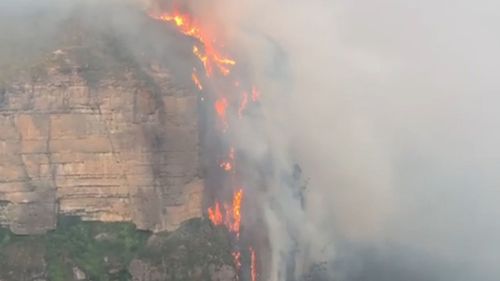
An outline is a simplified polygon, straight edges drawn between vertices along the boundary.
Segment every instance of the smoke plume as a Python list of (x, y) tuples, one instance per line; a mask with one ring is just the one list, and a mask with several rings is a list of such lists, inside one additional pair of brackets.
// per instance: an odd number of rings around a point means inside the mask
[[(306, 279), (346, 281), (355, 280), (387, 281), (430, 280), (497, 280), (499, 275), (500, 217), (500, 114), (497, 108), (500, 103), (498, 74), (500, 41), (500, 4), (490, 0), (470, 1), (424, 1), (268, 0), (192, 0), (184, 3), (208, 27), (223, 35), (228, 49), (237, 51), (240, 64), (246, 65), (247, 77), (258, 84), (262, 93), (261, 112), (239, 122), (233, 137), (237, 142), (237, 149), (244, 152), (250, 166), (247, 176), (248, 185), (254, 189), (249, 209), (262, 214), (270, 253), (263, 261), (265, 272), (260, 271), (260, 278), (271, 281)], [(44, 6), (38, 1), (3, 1), (0, 5), (2, 13), (2, 37), (17, 36), (35, 44), (22, 52), (27, 54), (48, 41), (34, 39), (40, 31), (22, 29), (17, 34), (7, 33), (9, 11), (23, 13), (35, 10), (34, 5), (48, 10), (54, 25), (45, 25), (49, 31), (59, 25), (58, 19), (69, 13), (68, 1), (48, 1)], [(113, 26), (117, 31), (142, 33), (142, 29), (125, 18), (115, 15), (118, 19)], [(12, 51), (0, 46), (0, 56), (9, 58)], [(192, 69), (171, 57), (176, 67)], [(137, 1), (139, 9), (152, 5), (144, 1)], [(164, 48), (163, 42), (158, 40), (158, 49)]]
[[(500, 165), (498, 96), (499, 84), (495, 74), (500, 61), (496, 51), (500, 44), (498, 34), (498, 5), (493, 1), (420, 1), (416, 3), (401, 1), (282, 1), (272, 0), (232, 1), (191, 1), (192, 9), (223, 30), (226, 38), (252, 68), (251, 76), (263, 88), (262, 117), (242, 124), (238, 132), (239, 147), (273, 171), (264, 195), (255, 207), (264, 209), (272, 252), (269, 281), (299, 278), (318, 262), (327, 261), (328, 280), (494, 280), (500, 273), (497, 268), (500, 227), (496, 220), (500, 212), (498, 205), (500, 177), (498, 171)], [(300, 198), (282, 177), (298, 163), (308, 181), (303, 207)], [(292, 267), (294, 278), (286, 273)]]

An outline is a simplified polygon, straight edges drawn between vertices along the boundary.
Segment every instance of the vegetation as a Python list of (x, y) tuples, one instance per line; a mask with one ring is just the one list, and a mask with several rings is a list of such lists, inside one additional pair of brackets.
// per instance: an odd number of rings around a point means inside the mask
[(142, 249), (138, 255), (139, 259), (158, 269), (163, 273), (166, 280), (192, 281), (193, 280), (210, 280), (210, 266), (217, 267), (225, 264), (229, 265), (233, 264), (229, 234), (226, 228), (219, 226), (215, 227), (207, 220), (194, 219), (185, 223), (179, 230), (169, 234), (161, 234), (153, 236), (147, 246)]
[[(16, 248), (15, 252), (25, 251), (32, 252), (34, 248), (33, 243), (43, 247), (44, 258), (47, 263), (48, 276), (51, 281), (64, 281), (71, 280), (73, 274), (72, 269), (76, 266), (86, 273), (89, 279), (97, 281), (118, 280), (128, 280), (127, 265), (140, 249), (144, 247), (149, 234), (145, 232), (136, 230), (132, 224), (124, 223), (83, 222), (76, 218), (68, 217), (62, 217), (58, 229), (43, 236), (18, 236), (5, 229), (0, 229), (0, 260), (4, 262), (0, 262), (0, 277), (5, 268), (16, 264), (6, 262), (12, 258), (9, 254), (8, 248)], [(20, 261), (19, 267), (27, 261)]]
[[(177, 231), (170, 233), (153, 234), (138, 230), (130, 223), (116, 223), (84, 222), (74, 217), (60, 217), (58, 229), (44, 235), (34, 236), (21, 236), (13, 234), (8, 230), (0, 228), (0, 280), (24, 280), (33, 276), (35, 271), (45, 272), (50, 281), (64, 281), (73, 280), (73, 268), (77, 267), (84, 272), (89, 280), (98, 281), (123, 281), (131, 280), (127, 268), (133, 258), (138, 258), (154, 266), (167, 269), (175, 280), (190, 280), (189, 277), (195, 269), (199, 269), (204, 275), (208, 274), (208, 265), (232, 264), (231, 249), (228, 233), (224, 227), (214, 227), (209, 221), (201, 219), (194, 219), (187, 222)], [(4, 276), (7, 272), (15, 275)]]
[(76, 265), (89, 275), (89, 278), (93, 280), (127, 280), (120, 277), (126, 277), (126, 267), (137, 251), (143, 247), (148, 236), (146, 232), (137, 231), (133, 225), (125, 223), (112, 223), (82, 222), (75, 218), (63, 218), (57, 230), (46, 235), (47, 255), (47, 259), (49, 266), (49, 278), (54, 281), (70, 279), (72, 266)]
[[(231, 254), (231, 247), (228, 233), (226, 228), (222, 227), (214, 227), (207, 221), (196, 219), (187, 222), (178, 230), (170, 234), (160, 234), (154, 237), (150, 246), (143, 248), (139, 253), (140, 257), (153, 263), (164, 264), (175, 266), (174, 264), (188, 264), (192, 266), (201, 265), (208, 263), (219, 264), (231, 264), (233, 260)], [(169, 253), (175, 253), (173, 256)]]

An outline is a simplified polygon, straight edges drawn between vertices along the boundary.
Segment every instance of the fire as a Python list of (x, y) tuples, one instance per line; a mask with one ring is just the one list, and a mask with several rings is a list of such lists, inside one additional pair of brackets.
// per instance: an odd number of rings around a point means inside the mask
[(224, 97), (217, 100), (216, 101), (214, 105), (215, 109), (216, 112), (223, 126), (223, 130), (226, 130), (228, 126), (228, 122), (226, 116), (226, 112), (228, 108), (229, 104), (228, 100)]
[[(243, 118), (249, 102), (257, 103), (260, 99), (260, 93), (255, 86), (243, 90), (241, 97), (229, 94), (213, 86), (225, 82), (225, 86), (231, 86), (240, 93), (244, 87), (236, 75), (231, 72), (237, 61), (226, 54), (223, 44), (219, 43), (210, 31), (188, 14), (175, 11), (161, 14), (149, 14), (154, 19), (172, 24), (179, 32), (198, 41), (192, 47), (192, 54), (202, 63), (206, 79), (200, 79), (198, 70), (194, 68), (190, 78), (198, 90), (204, 90), (204, 84), (208, 84), (207, 88), (215, 88), (217, 95), (213, 105), (218, 119), (223, 125), (223, 131), (229, 130), (228, 111), (232, 113), (237, 111), (239, 118)], [(237, 181), (237, 173), (234, 169), (237, 165), (235, 148), (230, 147), (228, 155), (218, 164), (231, 178), (233, 194), (231, 200), (225, 201), (215, 201), (214, 205), (208, 208), (208, 219), (216, 226), (225, 226), (235, 239), (236, 247), (232, 254), (235, 266), (239, 272), (242, 265), (240, 248), (241, 248), (240, 234), (242, 219), (242, 204), (244, 200), (244, 190)], [(256, 281), (257, 277), (256, 264), (256, 254), (253, 248), (249, 246), (251, 277), (251, 281)], [(240, 98), (238, 108), (232, 108), (238, 106), (237, 98)], [(228, 87), (220, 87), (226, 89)]]
[(208, 211), (209, 218), (211, 222), (215, 225), (221, 225), (223, 220), (222, 215), (221, 209), (220, 208), (220, 204), (217, 202), (216, 201), (214, 208), (209, 208)]
[(250, 263), (250, 267), (251, 281), (256, 281), (257, 277), (256, 260), (256, 255), (255, 250), (251, 247), (249, 247), (250, 257), (251, 261)]
[(196, 69), (193, 69), (192, 76), (192, 80), (195, 85), (200, 91), (203, 90), (203, 87), (198, 76), (196, 72)]
[(193, 54), (203, 63), (207, 77), (211, 76), (213, 72), (214, 66), (217, 68), (222, 75), (227, 76), (230, 72), (231, 67), (237, 64), (235, 60), (222, 54), (218, 49), (222, 49), (214, 45), (215, 42), (208, 31), (204, 29), (187, 15), (177, 12), (171, 13), (173, 14), (166, 13), (159, 15), (150, 15), (155, 19), (167, 22), (173, 22), (179, 31), (187, 36), (197, 39), (204, 48), (204, 52), (200, 51), (197, 46), (193, 46)]
[(240, 189), (233, 194), (233, 198), (231, 204), (223, 203), (223, 210), (221, 210), (221, 204), (216, 201), (214, 206), (208, 209), (208, 214), (209, 218), (214, 225), (220, 225), (224, 224), (228, 229), (237, 236), (238, 238), (240, 234), (241, 222), (241, 208), (244, 194), (243, 189)]
[(232, 212), (233, 222), (231, 226), (228, 228), (231, 230), (239, 237), (241, 224), (241, 205), (243, 197), (243, 189), (239, 189), (234, 195), (232, 205)]
[(226, 118), (226, 111), (228, 107), (228, 102), (226, 98), (219, 98), (215, 103), (215, 109), (218, 116), (223, 120), (227, 119)]
[(208, 58), (206, 55), (202, 54), (198, 47), (197, 46), (193, 46), (193, 53), (202, 63), (206, 72), (208, 78), (209, 77), (210, 77), (212, 73), (212, 65), (208, 63)]

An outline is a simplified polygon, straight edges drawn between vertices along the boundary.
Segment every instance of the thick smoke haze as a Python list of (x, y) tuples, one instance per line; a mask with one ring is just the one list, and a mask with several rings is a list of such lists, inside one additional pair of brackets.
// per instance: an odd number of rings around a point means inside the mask
[[(307, 273), (314, 264), (326, 261), (326, 280), (345, 281), (497, 280), (500, 275), (500, 137), (500, 81), (498, 75), (500, 64), (500, 5), (497, 1), (431, 0), (414, 1), (378, 0), (372, 1), (322, 0), (222, 0), (200, 1), (191, 0), (189, 7), (226, 36), (229, 49), (239, 49), (238, 57), (249, 65), (250, 78), (260, 86), (262, 93), (262, 118), (241, 122), (237, 136), (239, 147), (258, 163), (267, 162), (277, 174), (268, 181), (258, 204), (265, 216), (272, 255), (269, 260), (269, 281), (285, 280), (290, 256), (295, 256), (297, 278)], [(16, 36), (42, 44), (34, 39), (40, 31), (8, 28), (5, 11), (32, 11), (39, 1), (10, 1), (1, 1), (2, 19), (1, 38)], [(299, 164), (307, 181), (303, 208), (295, 192), (281, 178), (295, 163)], [(60, 25), (59, 19), (75, 11), (66, 1), (48, 1), (43, 8), (54, 7), (54, 24), (47, 27), (49, 31)], [(141, 33), (135, 22), (118, 15), (113, 27), (118, 31)], [(3, 48), (0, 40), (0, 56), (9, 57), (12, 51)], [(160, 39), (157, 50), (166, 49)], [(23, 52), (28, 53), (36, 47), (27, 47)], [(177, 60), (174, 64), (182, 68), (182, 63)]]
[[(244, 135), (242, 143), (253, 155), (272, 156), (277, 164), (285, 166), (298, 162), (310, 180), (306, 192), (306, 206), (303, 214), (283, 188), (270, 188), (269, 195), (281, 201), (285, 220), (270, 208), (268, 215), (271, 244), (276, 260), (293, 246), (289, 223), (299, 233), (300, 255), (308, 262), (326, 259), (333, 262), (330, 278), (337, 280), (413, 280), (496, 280), (500, 274), (497, 264), (500, 259), (500, 226), (498, 219), (500, 212), (500, 144), (499, 81), (496, 74), (500, 65), (499, 6), (495, 1), (302, 1), (203, 1), (209, 7), (207, 16), (217, 18), (227, 29), (227, 34), (253, 64), (257, 81), (263, 86), (264, 128)], [(280, 263), (274, 259), (272, 280), (279, 279)]]

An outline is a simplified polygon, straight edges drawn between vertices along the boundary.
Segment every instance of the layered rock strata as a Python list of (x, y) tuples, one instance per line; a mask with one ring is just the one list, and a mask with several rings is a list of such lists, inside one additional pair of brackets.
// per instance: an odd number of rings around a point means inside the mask
[(87, 76), (89, 70), (73, 61), (67, 50), (58, 50), (51, 56), (39, 75), (26, 78), (22, 76), (0, 90), (0, 225), (8, 226), (16, 234), (33, 234), (45, 232), (56, 227), (58, 215), (80, 216), (83, 220), (110, 221), (132, 221), (138, 228), (157, 232), (175, 229), (185, 220), (202, 215), (202, 181), (199, 176), (199, 146), (197, 112), (197, 96), (190, 91), (175, 87), (167, 70), (159, 66), (149, 65), (140, 69), (125, 71), (120, 75), (102, 75), (99, 81), (91, 85)]

